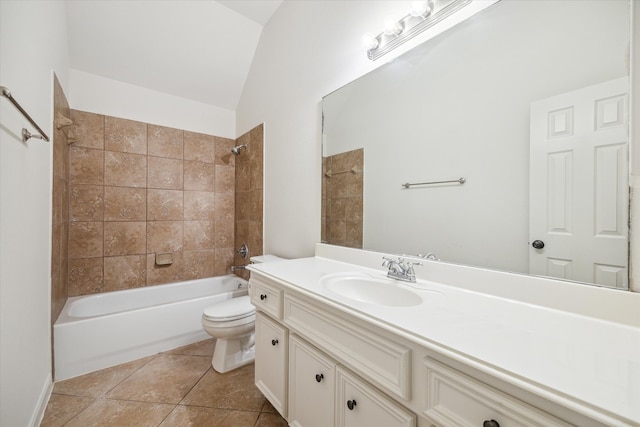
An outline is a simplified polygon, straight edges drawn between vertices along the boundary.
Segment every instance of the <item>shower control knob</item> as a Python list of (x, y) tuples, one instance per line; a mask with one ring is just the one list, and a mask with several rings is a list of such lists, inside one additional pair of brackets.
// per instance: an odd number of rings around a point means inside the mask
[(324, 378), (323, 374), (316, 374), (315, 377), (316, 380), (319, 384), (323, 379)]
[(349, 410), (353, 410), (357, 404), (355, 400), (348, 400), (347, 402), (347, 406)]
[(499, 423), (497, 421), (493, 420), (485, 420), (483, 423), (483, 427), (500, 427)]
[(260, 300), (264, 301), (265, 300), (267, 299), (267, 295), (265, 294), (261, 294), (260, 296)]
[(277, 339), (273, 339), (271, 342), (273, 346), (276, 346), (278, 344), (278, 340)]
[(539, 240), (536, 240), (532, 242), (532, 247), (536, 249), (540, 249), (544, 248), (545, 245), (543, 241)]

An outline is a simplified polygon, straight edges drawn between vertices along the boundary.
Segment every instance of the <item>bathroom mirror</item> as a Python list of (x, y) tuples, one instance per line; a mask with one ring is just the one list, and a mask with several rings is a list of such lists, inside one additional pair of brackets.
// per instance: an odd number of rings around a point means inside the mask
[(627, 0), (525, 1), (502, 0), (479, 14), (327, 96), (323, 99), (323, 242), (394, 253), (433, 255), (443, 261), (628, 289), (628, 83), (630, 27), (630, 6)]

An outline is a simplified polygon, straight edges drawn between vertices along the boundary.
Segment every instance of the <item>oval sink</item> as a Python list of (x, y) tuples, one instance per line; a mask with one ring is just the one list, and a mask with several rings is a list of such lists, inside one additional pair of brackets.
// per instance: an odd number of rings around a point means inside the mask
[(407, 289), (399, 287), (396, 282), (386, 279), (381, 279), (363, 275), (342, 275), (329, 276), (322, 278), (320, 284), (330, 291), (343, 297), (365, 303), (383, 306), (391, 306), (402, 307), (418, 305), (422, 303), (422, 298), (417, 294)]

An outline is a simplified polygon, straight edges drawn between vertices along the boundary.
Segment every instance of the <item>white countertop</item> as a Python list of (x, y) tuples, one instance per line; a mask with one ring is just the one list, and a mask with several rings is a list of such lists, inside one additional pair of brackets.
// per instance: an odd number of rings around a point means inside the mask
[(280, 262), (251, 265), (248, 269), (260, 272), (322, 301), (342, 307), (347, 312), (370, 321), (428, 348), (434, 349), (534, 393), (587, 415), (591, 407), (618, 418), (622, 417), (627, 423), (640, 425), (640, 327), (610, 321), (420, 279), (416, 284), (406, 284), (398, 281), (398, 286), (407, 287), (422, 296), (423, 304), (407, 307), (390, 307), (364, 303), (342, 297), (325, 288), (321, 283), (322, 276), (343, 272), (357, 272), (384, 279), (386, 272), (382, 268), (374, 269), (319, 257), (313, 257)]

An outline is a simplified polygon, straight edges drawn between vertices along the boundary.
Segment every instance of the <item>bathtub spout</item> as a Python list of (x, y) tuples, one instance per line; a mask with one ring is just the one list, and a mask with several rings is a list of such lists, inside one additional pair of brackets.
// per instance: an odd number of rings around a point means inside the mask
[(242, 265), (238, 266), (232, 266), (231, 269), (232, 272), (239, 271), (247, 270), (246, 269), (246, 265)]

